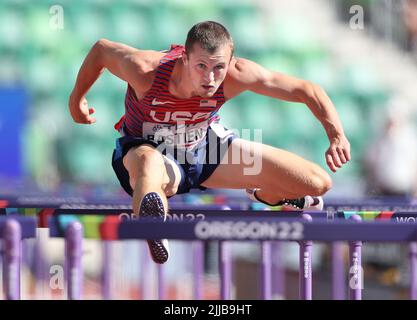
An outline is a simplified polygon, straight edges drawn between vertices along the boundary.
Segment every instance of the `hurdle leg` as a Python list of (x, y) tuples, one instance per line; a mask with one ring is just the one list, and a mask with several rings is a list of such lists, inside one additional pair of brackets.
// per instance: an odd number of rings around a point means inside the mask
[[(351, 274), (349, 281), (349, 300), (362, 300), (363, 279), (362, 266), (361, 261), (362, 241), (353, 241), (349, 243), (349, 257), (350, 265), (349, 274)], [(359, 222), (361, 221), (361, 217), (357, 215), (354, 215), (350, 218), (353, 220)]]
[(409, 255), (410, 275), (410, 299), (413, 300), (417, 300), (417, 242), (411, 242), (409, 245)]
[(150, 300), (154, 298), (153, 293), (154, 292), (153, 281), (152, 283), (154, 268), (153, 270), (154, 264), (153, 262), (152, 262), (148, 252), (148, 247), (145, 240), (145, 242), (142, 246), (142, 264), (143, 270), (142, 270), (140, 287), (141, 297), (144, 300)]
[(220, 300), (230, 300), (231, 298), (232, 272), (232, 264), (230, 252), (230, 244), (224, 241), (219, 241), (219, 262), (220, 284)]
[(283, 263), (282, 256), (282, 243), (275, 240), (272, 244), (272, 274), (272, 299), (285, 299), (285, 267)]
[(157, 275), (158, 293), (158, 300), (164, 300), (165, 298), (165, 283), (164, 272), (164, 268), (162, 265), (158, 264), (157, 267)]
[(40, 228), (36, 228), (35, 249), (35, 254), (34, 258), (35, 264), (35, 275), (36, 285), (35, 292), (36, 298), (41, 299), (51, 299), (51, 293), (49, 283), (49, 274), (48, 270), (50, 266), (50, 264), (45, 254), (49, 238), (49, 232), (47, 228)]
[(261, 266), (260, 270), (261, 298), (264, 300), (271, 300), (271, 296), (272, 288), (271, 289), (272, 281), (272, 268), (271, 253), (272, 255), (271, 242), (269, 241), (261, 241)]
[(331, 242), (331, 252), (332, 274), (332, 295), (334, 300), (345, 300), (345, 266), (343, 252), (344, 244), (341, 242)]
[[(30, 266), (31, 262), (29, 261), (28, 252), (30, 252), (29, 248), (28, 250), (28, 245), (26, 241), (22, 241), (25, 239), (21, 239), (21, 254), (20, 265), (20, 269), (22, 269), (22, 266)], [(25, 300), (32, 299), (32, 294), (30, 291), (31, 285), (28, 281), (21, 276), (21, 283), (20, 287), (21, 295), (21, 299)]]
[(74, 221), (68, 225), (66, 232), (65, 239), (66, 270), (67, 288), (67, 298), (70, 300), (78, 300), (82, 298), (83, 284), (82, 254), (83, 227), (78, 221)]
[[(305, 240), (299, 242), (299, 247), (300, 245), (299, 252), (299, 296), (301, 300), (312, 300), (312, 248), (313, 242), (311, 241)], [(311, 215), (307, 214), (302, 214), (302, 219), (308, 221), (312, 221)]]
[(110, 284), (111, 283), (110, 279), (111, 269), (110, 271), (111, 253), (111, 242), (107, 240), (104, 240), (103, 245), (103, 259), (102, 280), (102, 296), (104, 300), (109, 300), (111, 299), (111, 295)]
[(299, 252), (299, 262), (300, 266), (299, 275), (299, 298), (302, 300), (311, 300), (312, 298), (312, 249), (313, 241), (300, 241), (299, 243), (300, 247)]
[[(230, 243), (223, 241), (219, 241), (219, 262), (220, 284), (220, 300), (231, 300), (232, 273), (232, 262), (230, 248)], [(226, 211), (231, 210), (230, 206), (222, 206), (222, 210)]]
[(193, 294), (195, 300), (201, 300), (202, 298), (202, 285), (204, 269), (203, 268), (204, 257), (203, 253), (203, 244), (201, 241), (197, 241), (192, 244), (193, 260), (193, 264), (194, 286), (194, 290)]
[(20, 300), (21, 296), (20, 287), (21, 282), (20, 275), (21, 247), (21, 227), (19, 223), (12, 219), (8, 219), (5, 223), (3, 234), (4, 255), (3, 258), (3, 290), (5, 299), (10, 300)]
[(354, 241), (349, 243), (350, 274), (352, 274), (349, 280), (349, 300), (362, 300), (362, 274), (361, 257), (362, 241)]

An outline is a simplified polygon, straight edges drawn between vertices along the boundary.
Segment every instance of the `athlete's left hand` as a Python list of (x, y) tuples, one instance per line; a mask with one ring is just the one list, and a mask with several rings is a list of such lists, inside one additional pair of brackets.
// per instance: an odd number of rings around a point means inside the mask
[(325, 154), (327, 166), (334, 172), (336, 172), (338, 168), (341, 168), (343, 164), (347, 163), (351, 159), (350, 150), (350, 144), (345, 135), (340, 135), (330, 139), (330, 146)]

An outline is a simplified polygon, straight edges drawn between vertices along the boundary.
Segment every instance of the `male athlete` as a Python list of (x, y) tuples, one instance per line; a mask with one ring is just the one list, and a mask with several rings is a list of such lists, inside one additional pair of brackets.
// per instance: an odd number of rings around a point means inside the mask
[[(69, 109), (74, 121), (83, 124), (93, 124), (97, 120), (92, 116), (94, 109), (89, 107), (85, 98), (88, 91), (105, 69), (128, 83), (125, 101), (125, 114), (115, 127), (121, 134), (121, 138), (117, 139), (112, 161), (113, 168), (124, 190), (131, 195), (134, 213), (140, 216), (153, 216), (164, 218), (168, 210), (167, 197), (187, 192), (192, 188), (221, 188), (246, 189), (249, 197), (272, 206), (289, 205), (299, 209), (321, 209), (323, 205), (321, 196), (330, 189), (332, 184), (330, 176), (319, 166), (292, 153), (270, 146), (242, 139), (219, 123), (218, 111), (225, 102), (247, 90), (278, 99), (305, 104), (322, 124), (330, 141), (330, 146), (325, 154), (327, 164), (333, 173), (350, 159), (350, 146), (334, 106), (324, 91), (313, 83), (268, 70), (254, 62), (233, 56), (234, 43), (227, 29), (217, 22), (206, 21), (194, 25), (188, 33), (185, 46), (171, 46), (170, 50), (163, 52), (136, 49), (123, 44), (101, 39), (91, 48), (80, 69), (69, 102)], [(167, 240), (148, 240), (151, 257), (157, 263), (165, 263), (169, 256)], [(260, 164), (260, 170), (252, 170), (256, 161)], [(259, 116), (266, 116), (259, 109)], [(253, 159), (252, 163), (243, 160)]]

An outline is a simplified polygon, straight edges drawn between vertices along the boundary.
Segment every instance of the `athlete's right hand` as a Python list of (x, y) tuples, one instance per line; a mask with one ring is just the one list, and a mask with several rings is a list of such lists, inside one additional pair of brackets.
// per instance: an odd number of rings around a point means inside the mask
[(94, 108), (89, 108), (88, 103), (85, 97), (80, 98), (82, 99), (77, 99), (72, 95), (71, 94), (69, 101), (69, 109), (74, 122), (84, 124), (92, 124), (96, 122), (96, 118), (91, 116), (95, 111)]

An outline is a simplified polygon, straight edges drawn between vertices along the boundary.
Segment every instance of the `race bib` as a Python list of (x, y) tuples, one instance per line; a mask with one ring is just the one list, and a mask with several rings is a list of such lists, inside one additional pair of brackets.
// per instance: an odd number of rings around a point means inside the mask
[(159, 144), (164, 142), (168, 147), (185, 148), (193, 148), (205, 139), (209, 125), (207, 121), (194, 124), (166, 124), (146, 122), (143, 123), (143, 137), (154, 142)]

